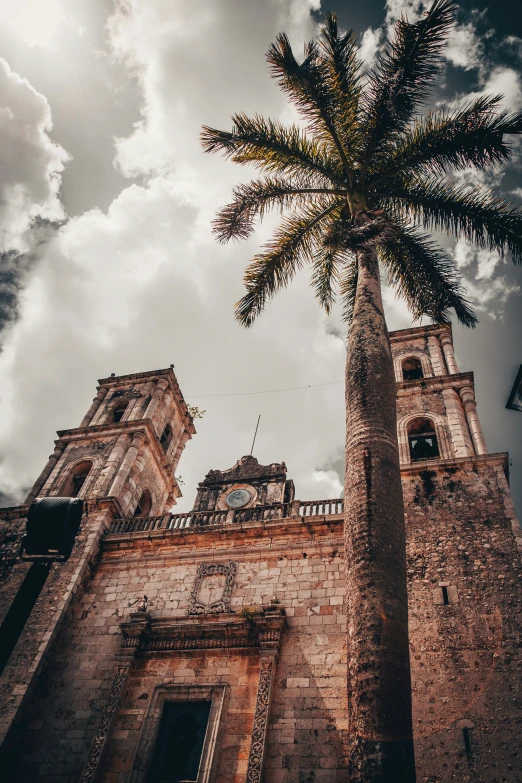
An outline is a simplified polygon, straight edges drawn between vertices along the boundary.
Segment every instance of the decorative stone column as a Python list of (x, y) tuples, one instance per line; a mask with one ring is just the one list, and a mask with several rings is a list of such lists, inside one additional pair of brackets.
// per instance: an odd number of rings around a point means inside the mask
[(441, 348), (441, 345), (437, 336), (433, 336), (428, 337), (428, 342), (429, 352), (434, 373), (435, 376), (442, 376), (446, 374), (446, 370)]
[(55, 466), (63, 453), (67, 444), (65, 441), (57, 440), (53, 454), (49, 456), (48, 462), (40, 475), (34, 484), (30, 492), (24, 502), (27, 504), (32, 502), (36, 497), (46, 482)]
[(84, 427), (88, 426), (93, 419), (101, 404), (105, 398), (108, 392), (108, 387), (105, 386), (100, 388), (97, 395), (94, 399), (90, 407), (81, 422), (79, 427)]
[(135, 468), (134, 473), (127, 489), (120, 500), (121, 504), (125, 508), (132, 498), (136, 487), (140, 482), (141, 477), (147, 461), (144, 452), (139, 452), (135, 460), (133, 468)]
[(143, 418), (148, 419), (152, 419), (157, 408), (160, 403), (165, 391), (168, 387), (168, 381), (162, 377), (157, 383), (157, 387), (148, 405)]
[(142, 432), (137, 432), (133, 437), (132, 441), (109, 492), (109, 496), (118, 497), (120, 494), (134, 464), (140, 449), (145, 440), (145, 434)]
[(130, 615), (130, 621), (121, 625), (124, 630), (120, 652), (117, 657), (117, 669), (99, 722), (91, 746), (87, 761), (78, 783), (92, 783), (95, 779), (105, 746), (109, 736), (114, 716), (118, 707), (121, 695), (134, 662), (136, 653), (140, 645), (141, 640), (148, 628), (150, 617), (146, 611), (138, 611)]
[(447, 420), (454, 452), (453, 456), (457, 458), (462, 457), (471, 456), (473, 452), (473, 448), (459, 397), (456, 391), (452, 388), (447, 388), (442, 390), (442, 394), (447, 414)]
[[(268, 624), (266, 629), (259, 634), (260, 658), (260, 670), (254, 717), (251, 746), (246, 777), (246, 783), (261, 783), (266, 745), (274, 681), (282, 636), (282, 628), (275, 630), (269, 629)], [(265, 610), (266, 621), (277, 620), (280, 616), (280, 609), (275, 607)]]
[(455, 358), (451, 336), (449, 332), (443, 332), (440, 336), (440, 342), (441, 342), (449, 374), (458, 374), (459, 370)]
[(271, 703), (276, 667), (276, 656), (273, 652), (260, 651), (260, 671), (252, 735), (252, 740), (246, 778), (246, 783), (260, 783), (262, 775)]
[(130, 440), (129, 435), (123, 431), (117, 439), (101, 472), (93, 489), (92, 494), (99, 497), (106, 496), (120, 465)]
[(470, 387), (462, 387), (459, 392), (462, 401), (473, 443), (476, 453), (480, 455), (488, 453), (483, 433), (477, 411), (473, 389)]

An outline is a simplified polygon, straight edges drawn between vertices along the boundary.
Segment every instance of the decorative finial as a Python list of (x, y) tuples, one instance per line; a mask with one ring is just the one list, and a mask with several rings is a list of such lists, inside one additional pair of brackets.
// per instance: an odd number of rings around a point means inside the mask
[(115, 377), (116, 374), (113, 372), (110, 377)]
[(170, 364), (170, 368), (174, 369), (175, 365), (174, 364)]

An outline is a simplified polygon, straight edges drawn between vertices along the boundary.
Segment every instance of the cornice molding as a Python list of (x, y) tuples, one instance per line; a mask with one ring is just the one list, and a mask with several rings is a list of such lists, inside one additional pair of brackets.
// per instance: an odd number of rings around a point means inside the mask
[(479, 468), (485, 465), (498, 466), (502, 467), (507, 475), (509, 463), (507, 451), (502, 453), (488, 454), (446, 459), (432, 460), (419, 460), (409, 465), (401, 465), (401, 476), (414, 476), (427, 471), (431, 471), (441, 473), (445, 471)]
[(215, 649), (244, 649), (271, 650), (278, 654), (287, 622), (284, 608), (276, 605), (250, 612), (247, 616), (241, 614), (227, 613), (191, 617), (153, 618), (147, 611), (131, 613), (129, 620), (120, 624), (122, 650), (134, 649), (138, 653), (151, 654), (165, 652)]
[(452, 330), (451, 326), (426, 325), (428, 326), (415, 327), (407, 329), (393, 331), (389, 334), (392, 344), (397, 342), (414, 339), (418, 339), (427, 336), (437, 336), (444, 333), (449, 335), (453, 341)]
[(190, 414), (177, 380), (172, 368), (167, 368), (158, 370), (119, 376), (111, 376), (107, 378), (98, 379), (98, 385), (106, 387), (111, 387), (117, 385), (131, 384), (140, 381), (151, 380), (155, 378), (165, 378), (168, 382), (170, 388), (180, 406), (186, 428), (191, 436), (196, 433), (192, 418)]
[(466, 387), (471, 387), (474, 391), (474, 376), (473, 372), (466, 372), (464, 373), (432, 376), (412, 381), (404, 381), (396, 382), (397, 392), (397, 396), (404, 396), (403, 392), (434, 390), (448, 388), (458, 389)]
[(181, 497), (182, 494), (177, 481), (172, 472), (170, 462), (166, 457), (152, 423), (152, 419), (138, 419), (113, 423), (74, 428), (58, 431), (57, 435), (68, 444), (76, 440), (84, 439), (90, 436), (97, 437), (101, 435), (119, 435), (127, 433), (131, 436), (142, 431), (146, 436), (146, 442), (151, 448), (156, 463), (168, 487), (172, 481), (175, 497)]

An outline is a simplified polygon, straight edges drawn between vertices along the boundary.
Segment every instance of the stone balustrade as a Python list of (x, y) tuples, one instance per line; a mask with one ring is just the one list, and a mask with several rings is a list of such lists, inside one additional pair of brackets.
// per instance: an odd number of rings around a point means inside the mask
[(277, 503), (267, 505), (255, 506), (250, 508), (179, 513), (169, 513), (158, 516), (123, 518), (115, 519), (110, 527), (109, 534), (125, 534), (163, 530), (171, 530), (212, 528), (223, 525), (234, 525), (253, 522), (262, 522), (293, 517), (331, 516), (343, 514), (344, 503), (342, 499), (327, 499), (329, 500), (297, 501), (283, 504)]

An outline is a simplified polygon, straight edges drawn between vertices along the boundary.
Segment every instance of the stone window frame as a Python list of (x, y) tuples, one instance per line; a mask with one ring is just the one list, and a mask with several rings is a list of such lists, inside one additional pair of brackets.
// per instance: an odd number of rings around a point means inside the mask
[(439, 455), (438, 459), (444, 460), (453, 458), (453, 452), (450, 446), (444, 426), (444, 421), (440, 415), (428, 411), (420, 410), (422, 411), (410, 412), (399, 420), (397, 425), (400, 461), (401, 464), (419, 464), (412, 461), (410, 453), (408, 431), (408, 427), (411, 422), (418, 418), (428, 419), (432, 421), (439, 449)]
[(434, 371), (431, 362), (431, 358), (427, 356), (425, 352), (414, 348), (412, 349), (405, 350), (398, 354), (394, 355), (394, 368), (396, 380), (399, 383), (405, 383), (403, 376), (402, 367), (404, 361), (411, 358), (414, 358), (419, 360), (421, 364), (424, 378), (423, 379), (434, 377)]
[[(457, 587), (449, 582), (445, 581), (440, 581), (437, 587), (433, 589), (433, 600), (436, 605), (441, 606), (453, 606), (459, 603), (459, 597)], [(443, 588), (445, 588), (447, 597), (447, 604), (444, 600), (444, 593)]]
[(194, 684), (186, 685), (170, 683), (164, 683), (155, 687), (141, 730), (131, 768), (126, 778), (127, 783), (144, 783), (152, 762), (155, 746), (157, 741), (164, 702), (210, 701), (211, 705), (196, 783), (210, 783), (214, 780), (217, 769), (217, 752), (220, 724), (227, 687), (223, 684)]

